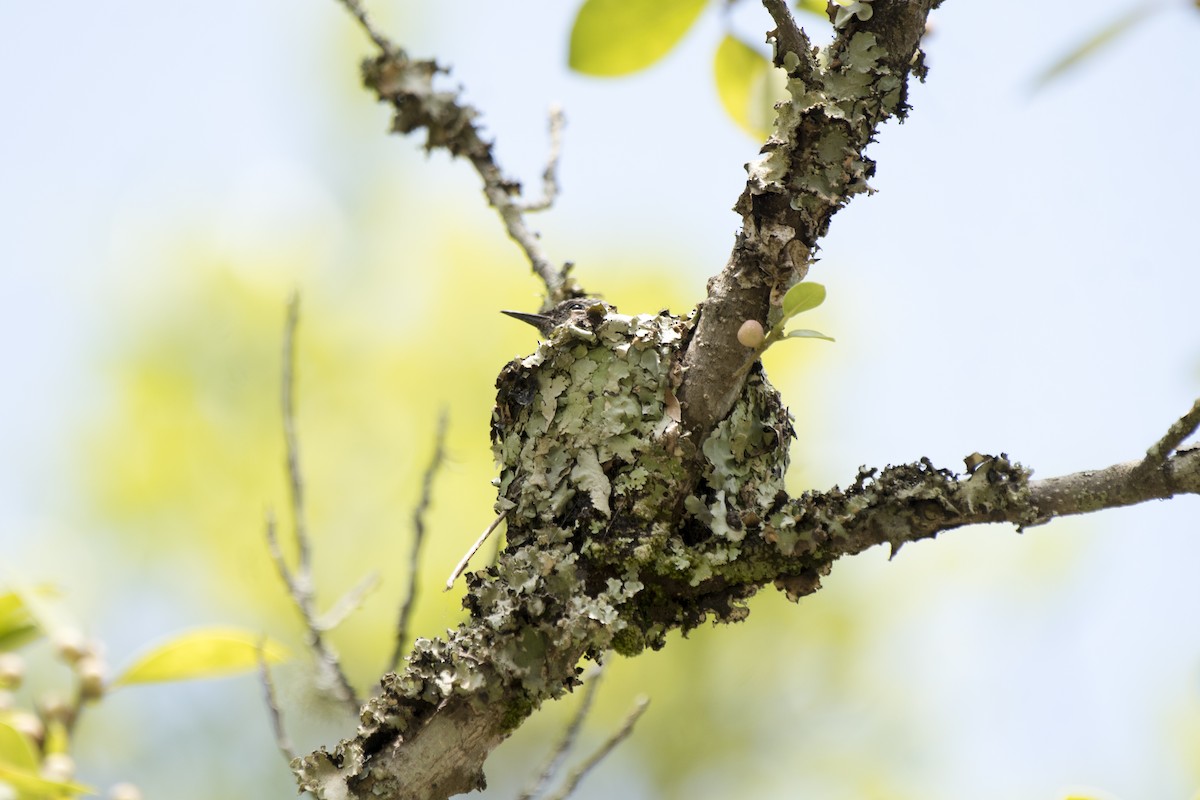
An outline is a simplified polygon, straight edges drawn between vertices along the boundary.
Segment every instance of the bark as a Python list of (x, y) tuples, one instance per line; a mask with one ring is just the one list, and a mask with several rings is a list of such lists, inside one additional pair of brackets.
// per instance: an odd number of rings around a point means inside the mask
[[(933, 0), (874, 0), (869, 20), (850, 19), (827, 48), (815, 50), (792, 20), (783, 1), (763, 0), (774, 21), (775, 63), (787, 73), (789, 96), (735, 206), (743, 222), (726, 265), (709, 283), (707, 297), (693, 316), (623, 316), (602, 304), (582, 303), (573, 319), (550, 329), (537, 353), (509, 364), (499, 376), (492, 445), (502, 466), (496, 510), (507, 522), (507, 543), (496, 566), (468, 576), (470, 619), (445, 639), (419, 639), (402, 673), (384, 676), (381, 694), (365, 703), (357, 735), (293, 762), (301, 787), (323, 798), (438, 798), (483, 787), (485, 757), (540, 704), (578, 686), (581, 659), (661, 648), (669, 631), (746, 617), (746, 599), (771, 584), (794, 600), (813, 592), (837, 559), (885, 542), (892, 548), (962, 526), (1003, 522), (1021, 529), (1064, 516), (1200, 491), (1200, 450), (1173, 450), (1196, 428), (1196, 413), (1184, 418), (1144, 461), (1040, 481), (1008, 456), (969, 455), (962, 475), (922, 460), (878, 470), (862, 469), (847, 486), (790, 498), (782, 488), (792, 430), (786, 407), (735, 334), (746, 319), (773, 326), (785, 291), (804, 277), (834, 214), (854, 196), (868, 191), (875, 165), (864, 151), (884, 121), (907, 113), (906, 86), (913, 72), (923, 77), (920, 41)], [(442, 146), (474, 163), (489, 197), (547, 285), (547, 307), (582, 292), (538, 250), (475, 123), (475, 112), (432, 86), (437, 64), (413, 61), (372, 30), (381, 54), (364, 67), (367, 85), (396, 109), (396, 131), (427, 130), (427, 147)]]

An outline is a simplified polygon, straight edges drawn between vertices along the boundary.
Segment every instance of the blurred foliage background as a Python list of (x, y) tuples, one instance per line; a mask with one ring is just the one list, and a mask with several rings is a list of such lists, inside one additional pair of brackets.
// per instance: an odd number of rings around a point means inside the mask
[[(7, 103), (0, 338), (6, 374), (0, 437), (0, 576), (61, 586), (64, 606), (120, 666), (146, 643), (194, 624), (238, 623), (299, 647), (301, 632), (265, 550), (262, 519), (270, 508), (287, 521), (278, 391), (284, 302), (294, 288), (303, 296), (297, 360), (298, 421), (320, 595), (327, 605), (372, 570), (380, 585), (332, 637), (360, 691), (372, 687), (392, 649), (391, 631), (405, 587), (411, 520), (440, 409), (449, 411), (448, 462), (437, 478), (414, 634), (432, 636), (461, 620), (457, 593), (440, 591), (446, 573), (493, 515), (488, 423), (498, 368), (534, 346), (533, 332), (496, 312), (538, 306), (537, 284), (483, 200), (470, 168), (385, 134), (387, 113), (358, 88), (357, 65), (368, 47), (342, 10), (330, 2), (122, 2), (55, 15), (33, 5), (0, 8), (0, 78)], [(772, 349), (766, 366), (798, 417), (792, 489), (850, 481), (856, 466), (928, 456), (950, 468), (971, 450), (1007, 450), (1047, 475), (1135, 457), (1192, 401), (1200, 365), (1196, 326), (1162, 310), (1199, 290), (1187, 192), (1200, 170), (1179, 134), (1196, 126), (1194, 104), (1179, 104), (1195, 71), (1196, 14), (1148, 22), (1124, 46), (1156, 51), (1155, 77), (1119, 51), (1047, 95), (1028, 96), (1032, 76), (1122, 6), (1098, 2), (1093, 12), (984, 2), (947, 4), (930, 45), (931, 84), (915, 89), (912, 122), (881, 135), (879, 197), (861, 198), (838, 217), (813, 276), (831, 288), (812, 325), (839, 338), (832, 348), (802, 343)], [(1200, 704), (1197, 700), (1195, 501), (1188, 500), (1030, 531), (979, 528), (906, 550), (891, 563), (878, 551), (838, 566), (823, 591), (796, 607), (765, 591), (743, 626), (700, 630), (653, 655), (612, 662), (584, 740), (594, 745), (617, 726), (640, 693), (653, 701), (631, 740), (584, 785), (580, 797), (1051, 798), (1092, 787), (1115, 797), (1186, 797), (1200, 785)], [(564, 65), (573, 8), (536, 1), (498, 7), (373, 3), (380, 24), (414, 53), (448, 61), (496, 135), (501, 164), (534, 188), (546, 152), (545, 107), (558, 100), (568, 109), (562, 200), (535, 223), (554, 258), (577, 260), (580, 281), (630, 313), (690, 309), (724, 259), (737, 223), (730, 207), (757, 146), (723, 115), (709, 60), (726, 35), (758, 43), (769, 21), (753, 3), (708, 13), (662, 65), (619, 83), (572, 76)], [(273, 744), (253, 679), (120, 689), (85, 717), (76, 742), (82, 778), (97, 787), (132, 779), (152, 797), (286, 795), (293, 783)], [(311, 690), (311, 670), (301, 658), (278, 670), (286, 717), (299, 749), (336, 741), (354, 722)], [(577, 697), (542, 711), (490, 759), (491, 797), (511, 797), (550, 746)], [(31, 694), (64, 682), (45, 648), (31, 650)]]

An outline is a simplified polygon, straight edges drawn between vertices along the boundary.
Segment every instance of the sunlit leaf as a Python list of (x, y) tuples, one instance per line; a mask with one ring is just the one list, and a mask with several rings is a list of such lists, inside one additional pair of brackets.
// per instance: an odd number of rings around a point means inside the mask
[(34, 770), (16, 768), (0, 763), (0, 788), (6, 785), (16, 790), (19, 800), (57, 800), (77, 795), (96, 794), (96, 790), (88, 786), (71, 782), (57, 781), (43, 778)]
[(38, 756), (33, 744), (25, 734), (8, 724), (0, 721), (0, 764), (14, 768), (36, 771), (38, 764)]
[(651, 65), (667, 54), (687, 33), (707, 4), (706, 0), (586, 0), (577, 13), (571, 33), (569, 51), (569, 66), (576, 71), (593, 76), (618, 76), (638, 71)]
[(828, 21), (827, 6), (826, 0), (796, 0), (795, 5), (796, 9), (816, 15)]
[(790, 331), (786, 334), (785, 338), (813, 338), (820, 339), (832, 342), (836, 341), (835, 339), (818, 331), (807, 329), (799, 329)]
[(179, 635), (145, 653), (113, 682), (114, 686), (145, 683), (220, 677), (257, 668), (260, 643), (265, 660), (269, 663), (283, 661), (289, 656), (282, 646), (255, 633), (234, 628), (207, 628), (192, 631)]
[(826, 295), (826, 289), (821, 283), (801, 282), (791, 287), (785, 295), (782, 304), (782, 316), (780, 323), (784, 322), (800, 313), (816, 308), (824, 302)]
[(1096, 32), (1066, 54), (1040, 74), (1034, 81), (1034, 89), (1040, 88), (1102, 51), (1116, 40), (1132, 31), (1137, 24), (1149, 18), (1152, 13), (1163, 8), (1163, 3), (1154, 0), (1136, 5)]
[(732, 119), (746, 132), (758, 139), (766, 139), (775, 115), (774, 106), (785, 95), (783, 74), (775, 69), (768, 59), (752, 47), (731, 35), (726, 35), (717, 49), (714, 59), (714, 77), (722, 106)]
[(18, 594), (14, 592), (0, 593), (0, 652), (13, 650), (40, 636), (40, 631), (34, 619)]

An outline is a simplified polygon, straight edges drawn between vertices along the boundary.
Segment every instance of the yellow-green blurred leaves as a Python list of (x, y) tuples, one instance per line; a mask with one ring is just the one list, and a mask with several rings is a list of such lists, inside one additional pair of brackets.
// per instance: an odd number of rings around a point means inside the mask
[(38, 763), (38, 758), (35, 746), (25, 734), (3, 721), (0, 721), (0, 765), (23, 770), (36, 771)]
[[(692, 27), (707, 4), (706, 0), (585, 0), (577, 13), (570, 37), (569, 66), (575, 71), (590, 75), (611, 77), (632, 74), (653, 65), (677, 45)], [(726, 34), (716, 49), (713, 62), (714, 78), (722, 107), (741, 129), (756, 139), (765, 139), (774, 120), (776, 104), (785, 98), (785, 78), (762, 53), (732, 34)], [(825, 18), (825, 3), (818, 0), (802, 0), (796, 7)]]
[(19, 800), (56, 800), (95, 791), (88, 787), (71, 782), (49, 779), (40, 774), (41, 765), (35, 744), (25, 734), (6, 722), (0, 716), (0, 790), (10, 789), (12, 793), (7, 795), (0, 791), (0, 796), (12, 796)]
[(40, 634), (34, 619), (19, 594), (15, 592), (0, 593), (0, 652), (13, 650), (34, 639)]
[(728, 33), (717, 48), (714, 59), (714, 78), (723, 109), (745, 132), (758, 139), (766, 139), (774, 118), (774, 105), (784, 97), (784, 79), (782, 73), (775, 69), (768, 59), (752, 47)]
[(95, 794), (95, 790), (87, 786), (67, 781), (60, 781), (44, 778), (35, 772), (19, 769), (0, 763), (0, 789), (10, 787), (15, 793), (15, 800), (58, 800), (84, 794)]
[(802, 11), (819, 16), (828, 21), (827, 6), (826, 0), (797, 0), (794, 4), (796, 9)]
[[(436, 481), (424, 567), (442, 577), (490, 517), (495, 494), (488, 431), (496, 371), (515, 354), (532, 350), (537, 338), (504, 320), (498, 308), (537, 302), (532, 286), (522, 283), (518, 257), (494, 252), (487, 235), (465, 239), (456, 229), (430, 230), (425, 252), (398, 267), (393, 218), (372, 208), (357, 231), (366, 252), (386, 252), (386, 258), (325, 275), (297, 264), (303, 305), (296, 339), (295, 416), (313, 551), (318, 615), (327, 612), (371, 567), (380, 566), (381, 588), (332, 635), (356, 684), (374, 680), (386, 653), (400, 595), (412, 577), (407, 573), (410, 521), (440, 408), (449, 408), (447, 462)], [(204, 617), (257, 627), (274, 616), (294, 619), (265, 544), (264, 512), (274, 510), (286, 556), (292, 547), (280, 405), (281, 351), (286, 296), (295, 284), (243, 277), (254, 269), (190, 242), (184, 282), (128, 317), (109, 370), (111, 390), (90, 438), (86, 474), (103, 532), (84, 543), (95, 555), (137, 560), (147, 575), (179, 592), (154, 602), (200, 602)], [(418, 603), (414, 632), (441, 630), (462, 616), (457, 597), (431, 589)], [(498, 290), (496, 274), (516, 276)]]
[(254, 633), (232, 628), (207, 628), (194, 630), (175, 636), (163, 643), (155, 646), (142, 655), (112, 682), (114, 686), (228, 676), (256, 668), (260, 657), (268, 663), (277, 663), (288, 658), (287, 650), (281, 645)]
[(595, 76), (619, 76), (635, 72), (650, 66), (662, 58), (683, 38), (707, 5), (708, 0), (585, 0), (578, 11), (571, 31), (568, 64), (574, 71)]

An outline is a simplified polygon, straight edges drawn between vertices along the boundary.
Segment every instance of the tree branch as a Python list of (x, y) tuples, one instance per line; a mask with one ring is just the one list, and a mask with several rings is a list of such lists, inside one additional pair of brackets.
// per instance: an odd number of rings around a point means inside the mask
[[(1040, 481), (1006, 456), (971, 456), (966, 475), (937, 468), (927, 459), (879, 470), (862, 468), (848, 487), (790, 497), (783, 489), (791, 427), (788, 411), (757, 365), (741, 370), (749, 351), (737, 342), (736, 331), (747, 318), (773, 325), (785, 290), (804, 277), (834, 213), (867, 187), (875, 165), (864, 153), (883, 121), (906, 112), (906, 80), (920, 62), (919, 45), (928, 13), (940, 0), (873, 0), (869, 19), (848, 18), (832, 43), (815, 54), (781, 1), (763, 0), (775, 21), (776, 63), (786, 70), (791, 101), (780, 106), (774, 132), (753, 164), (737, 207), (743, 225), (724, 270), (711, 280), (697, 323), (668, 315), (629, 317), (601, 310), (546, 331), (535, 354), (509, 363), (500, 374), (492, 426), (493, 451), (501, 467), (495, 512), (507, 525), (506, 544), (495, 564), (467, 575), (469, 619), (443, 639), (417, 639), (403, 672), (383, 677), (381, 694), (365, 703), (356, 736), (292, 762), (301, 787), (322, 798), (440, 798), (485, 787), (485, 757), (544, 702), (580, 686), (580, 659), (662, 648), (670, 631), (746, 618), (748, 598), (772, 584), (794, 600), (816, 591), (836, 560), (886, 542), (894, 554), (906, 543), (972, 524), (1005, 522), (1023, 529), (1060, 517), (1200, 491), (1200, 448), (1172, 451), (1187, 434), (1175, 429), (1146, 460)], [(473, 123), (475, 112), (450, 93), (432, 91), (435, 62), (409, 62), (403, 54), (380, 44), (383, 53), (364, 67), (367, 84), (396, 109), (395, 130), (427, 129), (427, 143), (470, 158), (484, 177), (485, 191), (504, 217), (520, 213)], [(552, 298), (575, 291), (552, 283), (557, 273), (530, 255)]]
[[(537, 233), (528, 227), (523, 213), (532, 205), (522, 201), (520, 183), (505, 177), (494, 156), (492, 143), (485, 140), (477, 123), (479, 112), (461, 100), (460, 91), (441, 91), (434, 88), (435, 75), (449, 71), (432, 60), (412, 60), (371, 25), (358, 0), (339, 0), (359, 22), (380, 52), (375, 58), (364, 61), (362, 68), (364, 85), (394, 109), (392, 132), (407, 134), (422, 128), (427, 132), (425, 149), (442, 148), (471, 162), (483, 181), (484, 193), (489, 203), (499, 214), (510, 237), (524, 252), (534, 272), (545, 285), (547, 296), (543, 308), (547, 309), (564, 299), (586, 294), (570, 275), (570, 262), (556, 269), (541, 244)], [(552, 115), (552, 155), (545, 182), (550, 187), (557, 158), (556, 129), (561, 130), (561, 114)]]
[(521, 210), (528, 212), (541, 212), (551, 208), (559, 192), (558, 175), (558, 166), (561, 155), (563, 132), (565, 125), (565, 116), (561, 107), (555, 105), (550, 109), (549, 124), (550, 147), (546, 166), (543, 171), (543, 197), (537, 200), (525, 203), (520, 205)]
[(814, 59), (810, 45), (783, 2), (763, 0), (774, 21), (775, 63), (786, 71), (790, 99), (779, 106), (774, 128), (758, 159), (747, 166), (749, 179), (735, 207), (743, 223), (725, 268), (710, 281), (693, 338), (684, 359), (684, 379), (680, 393), (686, 427), (699, 444), (730, 409), (739, 394), (743, 378), (739, 371), (750, 351), (737, 341), (737, 331), (746, 320), (758, 320), (766, 330), (779, 319), (779, 306), (785, 290), (805, 276), (832, 216), (856, 194), (867, 192), (876, 164), (864, 154), (883, 121), (907, 115), (906, 84), (913, 65), (919, 63), (918, 50), (928, 13), (941, 0), (872, 0), (873, 15), (867, 22), (850, 21)]
[(421, 497), (413, 514), (414, 537), (411, 549), (409, 568), (410, 583), (401, 606), (396, 627), (395, 644), (392, 655), (388, 663), (387, 671), (394, 671), (400, 663), (408, 637), (408, 627), (419, 590), (419, 568), (420, 556), (426, 532), (426, 514), (432, 502), (432, 491), (433, 481), (444, 459), (445, 453), (445, 439), (448, 423), (448, 415), (444, 407), (439, 416), (435, 439), (434, 452), (424, 474)]
[[(895, 553), (904, 544), (967, 525), (1006, 522), (1023, 529), (1060, 517), (1200, 492), (1200, 447), (1178, 451), (1150, 474), (1139, 474), (1137, 461), (1040, 481), (1029, 481), (1029, 471), (1003, 456), (984, 458), (969, 475), (955, 475), (924, 460), (879, 471), (862, 469), (849, 487), (777, 501), (773, 512), (755, 518), (752, 511), (742, 512), (738, 556), (729, 563), (710, 561), (689, 573), (641, 569), (637, 586), (629, 586), (629, 563), (590, 565), (588, 580), (624, 592), (635, 587), (611, 620), (596, 619), (599, 597), (573, 585), (564, 589), (577, 608), (562, 607), (538, 593), (536, 599), (547, 615), (510, 627), (530, 606), (502, 622), (475, 614), (446, 641), (420, 640), (404, 674), (384, 677), (382, 695), (367, 702), (358, 735), (329, 752), (323, 749), (292, 763), (304, 788), (320, 796), (412, 798), (438, 798), (485, 787), (482, 766), (487, 754), (538, 705), (578, 683), (576, 663), (584, 654), (611, 646), (629, 656), (644, 647), (661, 648), (668, 629), (692, 629), (708, 619), (737, 621), (749, 614), (743, 603), (764, 585), (773, 584), (794, 600), (816, 591), (836, 559), (887, 543)], [(700, 566), (704, 551), (717, 553), (706, 544), (688, 546), (674, 536), (658, 546), (672, 559)], [(509, 548), (501, 557), (500, 576), (533, 556), (526, 547)], [(501, 580), (470, 575), (474, 591), (504, 592)]]
[(1162, 465), (1170, 454), (1178, 448), (1181, 443), (1194, 433), (1200, 425), (1200, 399), (1197, 399), (1190, 410), (1170, 427), (1163, 437), (1149, 448), (1144, 459), (1137, 469), (1143, 472), (1150, 472)]
[(354, 712), (358, 708), (359, 700), (342, 667), (337, 654), (325, 639), (322, 626), (317, 618), (315, 591), (312, 575), (310, 541), (308, 536), (304, 500), (304, 485), (300, 462), (294, 410), (295, 338), (299, 320), (299, 295), (293, 291), (288, 301), (283, 338), (280, 395), (289, 492), (293, 519), (293, 536), (297, 551), (297, 563), (294, 571), (289, 568), (278, 542), (273, 514), (267, 514), (266, 535), (269, 551), (279, 573), (305, 625), (306, 642), (316, 659), (318, 668), (332, 684), (338, 700), (345, 702)]

